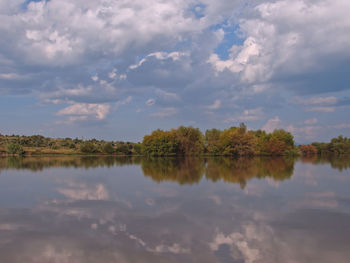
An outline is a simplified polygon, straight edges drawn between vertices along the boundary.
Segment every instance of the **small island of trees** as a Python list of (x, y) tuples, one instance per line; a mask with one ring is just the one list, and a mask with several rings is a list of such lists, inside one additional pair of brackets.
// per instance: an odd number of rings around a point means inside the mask
[(143, 141), (139, 143), (116, 141), (108, 141), (93, 139), (88, 140), (65, 138), (50, 138), (39, 135), (28, 136), (10, 135), (0, 135), (0, 155), (81, 155), (125, 155), (166, 156), (209, 155), (218, 156), (272, 156), (303, 155), (303, 156), (332, 154), (337, 155), (350, 154), (350, 139), (342, 136), (333, 139), (328, 143), (315, 142), (309, 145), (302, 145), (296, 146), (293, 135), (291, 133), (281, 129), (274, 130), (271, 134), (261, 130), (248, 130), (245, 124), (241, 123), (238, 127), (232, 127), (224, 130), (212, 129), (206, 130), (204, 134), (197, 128), (180, 126), (176, 129), (166, 130), (155, 130), (150, 134), (144, 136)]

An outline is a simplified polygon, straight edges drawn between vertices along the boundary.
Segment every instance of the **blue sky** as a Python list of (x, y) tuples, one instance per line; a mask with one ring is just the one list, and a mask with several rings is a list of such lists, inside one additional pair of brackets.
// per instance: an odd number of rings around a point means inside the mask
[(39, 134), (55, 137), (75, 137), (138, 141), (142, 140), (143, 135), (157, 128), (165, 129), (174, 128), (180, 125), (191, 125), (203, 130), (214, 127), (222, 129), (245, 122), (250, 129), (263, 129), (270, 131), (276, 128), (283, 128), (293, 133), (298, 143), (329, 139), (340, 134), (350, 136), (349, 110), (350, 104), (350, 19), (348, 13), (350, 2), (346, 0), (278, 0), (274, 1), (208, 0), (73, 0), (28, 1), (20, 0), (2, 0), (0, 6), (0, 134)]

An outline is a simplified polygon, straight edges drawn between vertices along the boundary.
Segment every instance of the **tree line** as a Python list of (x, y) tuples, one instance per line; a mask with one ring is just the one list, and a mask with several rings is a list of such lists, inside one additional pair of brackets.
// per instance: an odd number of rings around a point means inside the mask
[(9, 135), (0, 135), (0, 153), (6, 154), (27, 155), (64, 154), (91, 154), (124, 155), (141, 155), (141, 144), (139, 143), (116, 141), (107, 141), (94, 139), (86, 140), (75, 138), (76, 139), (66, 138), (51, 138), (38, 135), (29, 136)]
[(270, 133), (261, 130), (253, 131), (247, 129), (246, 125), (242, 123), (239, 127), (233, 127), (224, 130), (214, 129), (206, 130), (205, 135), (197, 128), (180, 126), (179, 128), (166, 131), (159, 129), (144, 137), (142, 144), (142, 151), (145, 155), (158, 156), (196, 155), (206, 154), (211, 155), (236, 156), (245, 156), (266, 155), (271, 156), (294, 155), (298, 154), (298, 150), (294, 142), (292, 134), (282, 129), (276, 130)]
[(45, 137), (40, 135), (26, 136), (12, 135), (0, 136), (0, 154), (32, 155), (51, 154), (91, 154), (124, 155), (167, 156), (210, 155), (233, 156), (275, 156), (298, 155), (308, 156), (319, 154), (333, 154), (337, 155), (350, 154), (350, 139), (346, 137), (341, 136), (334, 138), (328, 143), (315, 142), (309, 145), (302, 145), (296, 146), (293, 135), (289, 132), (282, 129), (277, 129), (270, 133), (262, 130), (248, 130), (245, 124), (241, 123), (238, 127), (232, 127), (223, 130), (215, 129), (206, 130), (204, 134), (197, 128), (180, 126), (176, 129), (166, 130), (157, 129), (150, 134), (144, 136), (143, 141), (139, 143), (116, 141), (107, 141), (94, 139), (86, 140), (81, 139), (61, 138), (56, 139)]

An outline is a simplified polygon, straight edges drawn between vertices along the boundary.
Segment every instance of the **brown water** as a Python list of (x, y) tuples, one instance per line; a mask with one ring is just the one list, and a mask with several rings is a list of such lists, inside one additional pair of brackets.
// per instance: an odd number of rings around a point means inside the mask
[(350, 262), (350, 157), (289, 159), (277, 158), (232, 159), (228, 158), (158, 158), (154, 159), (138, 158), (86, 157), (33, 157), (29, 158), (0, 158), (0, 263), (39, 263), (43, 262), (64, 263), (116, 262), (120, 263), (139, 262), (243, 262), (247, 263), (264, 262), (270, 263), (307, 262)]

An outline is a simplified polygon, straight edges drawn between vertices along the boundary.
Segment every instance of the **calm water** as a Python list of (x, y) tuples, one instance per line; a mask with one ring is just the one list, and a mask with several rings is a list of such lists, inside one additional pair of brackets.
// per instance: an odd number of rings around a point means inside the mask
[(128, 158), (74, 157), (45, 157), (41, 158), (0, 158), (0, 262), (52, 263), (109, 262), (127, 263), (132, 262), (220, 262), (250, 263), (257, 262), (277, 263), (316, 262), (350, 263), (350, 157), (325, 159), (311, 158), (298, 160), (262, 158), (233, 160), (228, 158), (152, 159)]

